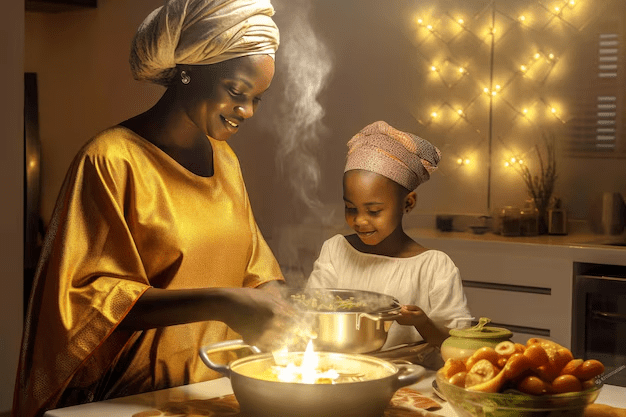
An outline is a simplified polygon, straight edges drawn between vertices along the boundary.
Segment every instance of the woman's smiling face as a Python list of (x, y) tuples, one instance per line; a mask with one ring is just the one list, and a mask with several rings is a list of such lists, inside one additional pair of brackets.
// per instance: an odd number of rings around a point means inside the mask
[(343, 185), (346, 223), (355, 231), (362, 242), (369, 246), (378, 245), (395, 231), (401, 227), (407, 191), (393, 181), (381, 175), (366, 170), (351, 170), (344, 173)]
[(274, 60), (268, 55), (251, 55), (208, 65), (180, 65), (181, 69), (186, 71), (190, 78), (190, 83), (186, 85), (178, 85), (184, 109), (188, 117), (203, 133), (217, 140), (226, 140), (236, 133), (243, 122), (254, 115), (262, 95), (269, 87), (274, 75)]

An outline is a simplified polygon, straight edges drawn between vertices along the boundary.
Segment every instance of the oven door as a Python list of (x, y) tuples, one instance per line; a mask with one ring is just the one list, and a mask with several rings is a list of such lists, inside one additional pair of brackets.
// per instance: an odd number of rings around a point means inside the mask
[(572, 333), (572, 349), (575, 357), (600, 360), (606, 367), (605, 376), (607, 384), (626, 386), (626, 271), (613, 268), (601, 268), (588, 273), (575, 276), (574, 289)]

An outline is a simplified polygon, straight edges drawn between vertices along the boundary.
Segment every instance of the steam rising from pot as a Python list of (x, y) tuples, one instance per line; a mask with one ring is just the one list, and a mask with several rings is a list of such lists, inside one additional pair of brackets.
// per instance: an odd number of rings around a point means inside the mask
[(324, 110), (317, 98), (325, 86), (332, 67), (330, 54), (324, 43), (319, 39), (310, 22), (311, 2), (307, 0), (280, 0), (277, 9), (281, 15), (290, 17), (280, 24), (281, 36), (281, 45), (279, 50), (283, 55), (276, 61), (281, 71), (281, 79), (283, 84), (282, 99), (273, 121), (279, 137), (278, 149), (276, 159), (280, 172), (289, 177), (289, 181), (296, 198), (304, 203), (309, 208), (321, 208), (322, 204), (319, 199), (318, 192), (320, 181), (320, 168), (316, 154), (321, 137), (327, 131), (322, 122)]

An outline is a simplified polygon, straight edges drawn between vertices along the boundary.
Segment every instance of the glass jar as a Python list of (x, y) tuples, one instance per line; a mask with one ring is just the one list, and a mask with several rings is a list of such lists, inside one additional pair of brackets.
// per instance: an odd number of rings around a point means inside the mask
[(506, 236), (519, 236), (520, 234), (521, 212), (519, 208), (512, 206), (503, 207), (500, 213), (500, 231), (501, 235)]
[(520, 234), (523, 236), (538, 236), (538, 231), (539, 213), (537, 209), (531, 201), (526, 203), (525, 207), (520, 211)]
[(477, 350), (486, 346), (494, 348), (501, 342), (510, 340), (513, 334), (512, 332), (504, 328), (484, 326), (491, 320), (482, 318), (479, 324), (471, 328), (465, 329), (452, 329), (449, 331), (450, 337), (444, 340), (441, 346), (441, 354), (444, 361), (450, 358), (461, 359), (471, 356)]

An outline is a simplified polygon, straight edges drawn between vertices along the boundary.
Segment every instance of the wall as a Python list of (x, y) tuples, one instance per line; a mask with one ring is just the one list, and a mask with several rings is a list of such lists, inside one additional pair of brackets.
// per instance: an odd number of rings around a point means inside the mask
[(0, 191), (3, 201), (0, 207), (0, 265), (2, 265), (2, 290), (0, 294), (0, 373), (0, 413), (10, 410), (16, 371), (22, 325), (22, 264), (23, 174), (23, 86), (24, 4), (23, 0), (17, 0), (4, 4), (0, 19), (0, 59), (3, 63), (0, 67), (0, 156)]

